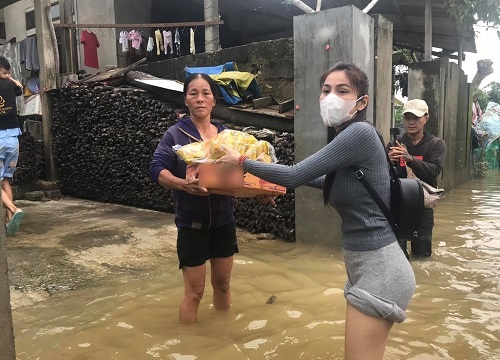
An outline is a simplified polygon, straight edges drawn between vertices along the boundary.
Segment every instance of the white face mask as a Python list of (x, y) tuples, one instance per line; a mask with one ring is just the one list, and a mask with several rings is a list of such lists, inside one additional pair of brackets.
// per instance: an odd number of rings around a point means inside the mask
[(320, 100), (320, 108), (321, 116), (325, 125), (331, 127), (335, 127), (340, 125), (352, 119), (357, 112), (357, 109), (352, 115), (349, 112), (363, 96), (355, 100), (346, 100), (339, 97), (333, 93), (330, 93), (324, 98)]

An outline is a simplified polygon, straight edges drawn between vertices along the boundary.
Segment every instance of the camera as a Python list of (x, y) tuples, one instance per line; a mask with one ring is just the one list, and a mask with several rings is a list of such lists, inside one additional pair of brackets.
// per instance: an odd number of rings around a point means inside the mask
[(397, 146), (396, 145), (397, 136), (400, 135), (400, 129), (397, 127), (391, 127), (390, 130), (390, 134), (393, 139), (393, 146)]

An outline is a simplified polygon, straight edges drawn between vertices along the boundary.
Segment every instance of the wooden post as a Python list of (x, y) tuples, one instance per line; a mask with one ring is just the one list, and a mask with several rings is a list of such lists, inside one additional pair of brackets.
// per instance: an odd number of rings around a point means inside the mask
[(45, 166), (47, 180), (56, 180), (56, 169), (53, 155), (52, 138), (52, 110), (50, 98), (48, 91), (56, 89), (58, 84), (59, 67), (57, 45), (54, 30), (50, 16), (50, 0), (39, 0), (34, 2), (35, 8), (35, 20), (37, 41), (40, 64), (40, 86), (41, 90), (40, 95), (42, 114), (42, 122), (44, 146)]
[[(219, 26), (217, 25), (205, 26), (205, 52), (213, 52), (219, 50)], [(219, 15), (218, 0), (204, 0), (204, 13), (205, 21), (219, 21)]]
[(5, 240), (6, 240), (4, 228), (4, 211), (1, 212), (0, 227), (1, 228), (0, 235), (0, 358), (3, 360), (16, 360), (15, 347), (13, 325), (10, 298), (10, 292), (8, 276), (7, 255), (7, 250)]
[(458, 47), (458, 65), (460, 69), (462, 69), (463, 53), (462, 35), (460, 32)]
[[(75, 74), (75, 64), (73, 56), (74, 52), (72, 37), (72, 28), (61, 28), (61, 40), (62, 54), (61, 58), (62, 62), (61, 67), (62, 73), (67, 74)], [(73, 22), (72, 0), (59, 0), (60, 12), (60, 19), (61, 23), (66, 24)]]
[(425, 5), (425, 29), (424, 52), (424, 58), (427, 62), (432, 60), (432, 0), (426, 0)]

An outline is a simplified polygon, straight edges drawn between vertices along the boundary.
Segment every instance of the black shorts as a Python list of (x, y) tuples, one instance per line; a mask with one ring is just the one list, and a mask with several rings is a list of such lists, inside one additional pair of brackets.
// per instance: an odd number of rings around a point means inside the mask
[(235, 224), (233, 223), (224, 226), (212, 229), (202, 229), (178, 228), (177, 248), (177, 252), (179, 260), (179, 270), (185, 266), (192, 267), (203, 265), (208, 259), (215, 258), (223, 258), (233, 256), (238, 250)]

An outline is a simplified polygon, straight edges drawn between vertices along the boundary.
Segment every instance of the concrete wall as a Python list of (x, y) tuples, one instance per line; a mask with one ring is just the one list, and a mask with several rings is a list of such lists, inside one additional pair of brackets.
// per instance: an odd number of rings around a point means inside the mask
[[(371, 85), (373, 84), (374, 72), (374, 20), (353, 6), (348, 6), (295, 17), (294, 21), (295, 103), (300, 106), (300, 110), (295, 112), (295, 161), (299, 162), (327, 144), (327, 129), (321, 120), (318, 101), (320, 94), (319, 79), (324, 72), (338, 61), (354, 62), (367, 73)], [(323, 205), (322, 192), (308, 187), (300, 187), (295, 191), (296, 229), (296, 240), (303, 242), (316, 242), (341, 246), (341, 220), (336, 211)], [(373, 106), (370, 102), (367, 120), (372, 121)], [(369, 94), (372, 99), (373, 87)]]
[[(77, 5), (75, 11), (78, 23), (97, 23), (95, 24), (115, 23), (115, 0), (87, 0), (83, 1), (76, 1)], [(118, 42), (114, 30), (102, 29), (89, 29), (96, 33), (100, 46), (98, 52), (99, 65), (101, 69), (108, 65), (117, 65), (117, 46)], [(87, 73), (94, 73), (99, 70), (84, 66), (83, 44), (79, 44), (79, 68), (87, 71)], [(78, 31), (77, 36), (79, 40), (82, 32)]]
[[(152, 19), (151, 0), (142, 0), (139, 2), (135, 0), (115, 0), (115, 22), (119, 24), (127, 24), (131, 23), (135, 24), (140, 23), (151, 23)], [(126, 55), (128, 54), (121, 52), (121, 45), (118, 46), (118, 41), (116, 40), (117, 48), (116, 46), (117, 62), (118, 67), (124, 67), (128, 65)], [(119, 37), (119, 33), (124, 30), (127, 31), (132, 31), (131, 27), (126, 29), (117, 29), (113, 31), (117, 40)], [(151, 29), (135, 29), (146, 33)], [(143, 42), (148, 40), (143, 38)]]
[[(84, 0), (86, 1), (75, 1), (75, 17), (78, 23), (115, 23), (115, 0)], [(36, 34), (34, 29), (27, 31), (26, 28), (25, 13), (34, 9), (34, 0), (21, 0), (3, 9), (4, 17), (6, 20), (6, 40), (15, 37), (18, 42), (31, 35)], [(100, 47), (98, 50), (99, 63), (102, 69), (108, 64), (117, 65), (117, 41), (115, 30), (101, 29), (90, 29), (95, 32), (100, 43)], [(133, 0), (116, 0), (120, 4), (116, 7), (120, 9), (120, 14), (135, 14), (136, 9), (132, 6)], [(83, 45), (79, 44), (79, 68), (84, 69), (89, 73), (95, 73), (97, 69), (88, 68), (83, 66)], [(151, 0), (143, 0), (146, 5), (145, 12), (150, 15), (150, 11), (147, 8), (147, 4)], [(81, 28), (77, 33), (78, 44), (81, 34)], [(143, 21), (139, 14), (138, 21)], [(51, 3), (58, 1), (54, 0)]]
[[(16, 360), (15, 347), (13, 325), (10, 298), (10, 292), (8, 275), (7, 252), (6, 240), (4, 231), (0, 231), (0, 236), (0, 359), (5, 360)], [(4, 212), (2, 211), (2, 218), (0, 221), (0, 225), (3, 230), (4, 226)]]
[(27, 35), (32, 35), (34, 31), (27, 33), (26, 28), (25, 13), (34, 9), (34, 0), (21, 0), (13, 4), (4, 8), (4, 16), (6, 20), (6, 41), (14, 37), (15, 37), (17, 41), (20, 41), (27, 37)]
[[(256, 75), (261, 89), (264, 93), (267, 91), (278, 96), (276, 88), (270, 89), (262, 85), (267, 81), (272, 82), (278, 80), (287, 81), (287, 85), (291, 90), (294, 76), (294, 51), (292, 38), (287, 38), (256, 43), (220, 50), (215, 52), (184, 56), (177, 58), (146, 64), (137, 69), (158, 77), (173, 79), (181, 81), (185, 80), (184, 71), (185, 67), (194, 67), (213, 66), (222, 64), (232, 61), (236, 62), (240, 71), (249, 71)], [(290, 91), (282, 96), (281, 101), (293, 98), (293, 92)]]
[(430, 118), (424, 130), (443, 139), (446, 143), (448, 150), (442, 175), (439, 180), (439, 186), (446, 190), (450, 190), (466, 181), (470, 180), (470, 162), (469, 158), (470, 150), (470, 118), (469, 109), (470, 97), (468, 92), (467, 77), (457, 64), (450, 62), (445, 57), (437, 60), (415, 64), (409, 69), (409, 99), (419, 98), (425, 100), (429, 107)]

